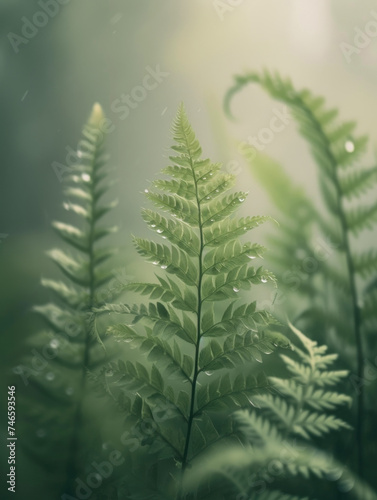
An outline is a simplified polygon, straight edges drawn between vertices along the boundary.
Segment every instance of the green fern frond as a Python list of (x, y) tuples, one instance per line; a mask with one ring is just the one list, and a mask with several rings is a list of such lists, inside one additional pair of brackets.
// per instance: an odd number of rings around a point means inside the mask
[(255, 150), (250, 146), (243, 150), (243, 151), (253, 175), (266, 190), (270, 198), (278, 208), (281, 214), (288, 215), (295, 213), (295, 219), (290, 222), (297, 221), (297, 224), (305, 225), (302, 230), (306, 231), (308, 226), (317, 216), (315, 208), (301, 187), (294, 184), (279, 163), (259, 152), (257, 156), (257, 161), (255, 161)]
[[(353, 487), (354, 498), (363, 498), (375, 499), (376, 495), (366, 484), (357, 479), (343, 466), (330, 456), (314, 448), (311, 442), (311, 436), (320, 437), (333, 430), (350, 429), (349, 425), (332, 413), (326, 412), (336, 410), (342, 405), (350, 403), (351, 398), (343, 394), (327, 390), (327, 387), (334, 385), (347, 376), (347, 371), (331, 371), (330, 369), (337, 356), (326, 353), (328, 346), (319, 346), (291, 324), (290, 326), (302, 346), (294, 348), (298, 361), (282, 354), (283, 360), (289, 370), (293, 371), (293, 377), (288, 379), (268, 378), (276, 394), (258, 395), (255, 400), (261, 405), (261, 409), (241, 410), (235, 413), (236, 423), (243, 437), (242, 446), (233, 444), (225, 447), (217, 446), (197, 463), (187, 476), (185, 485), (188, 491), (192, 491), (197, 485), (209, 480), (214, 474), (218, 478), (220, 474), (234, 485), (240, 496), (247, 498), (291, 498), (290, 494), (277, 492), (270, 487), (278, 475), (280, 488), (284, 480), (289, 490), (291, 485), (289, 479), (296, 476), (301, 476), (307, 479), (314, 477), (325, 480), (349, 481)], [(268, 418), (265, 408), (269, 409), (277, 419)], [(261, 496), (257, 490), (262, 490)]]
[(372, 168), (347, 172), (342, 172), (339, 181), (343, 197), (349, 200), (358, 197), (366, 192), (372, 187), (376, 179), (377, 173), (377, 167), (372, 167)]
[(354, 254), (354, 263), (355, 271), (365, 278), (369, 277), (372, 273), (377, 272), (377, 251), (372, 249), (365, 252), (357, 254)]
[(67, 476), (66, 493), (72, 492), (74, 481), (80, 470), (80, 461), (79, 436), (82, 431), (86, 373), (88, 369), (95, 370), (103, 363), (105, 358), (93, 331), (92, 322), (92, 308), (99, 305), (99, 295), (103, 285), (113, 277), (106, 263), (114, 253), (114, 249), (98, 246), (98, 241), (116, 230), (99, 222), (117, 203), (103, 201), (103, 197), (108, 191), (106, 164), (107, 159), (104, 153), (103, 112), (99, 104), (95, 104), (90, 117), (84, 129), (78, 152), (79, 163), (73, 166), (65, 184), (65, 195), (67, 199), (63, 206), (77, 222), (53, 222), (52, 226), (67, 249), (56, 248), (49, 251), (48, 255), (60, 269), (68, 282), (48, 279), (42, 279), (42, 285), (53, 292), (56, 302), (34, 307), (34, 311), (43, 317), (50, 327), (51, 347), (56, 350), (47, 380), (40, 376), (34, 381), (40, 393), (48, 395), (47, 405), (51, 403), (61, 391), (57, 389), (49, 392), (50, 387), (55, 387), (56, 371), (68, 386), (71, 401), (64, 400), (67, 406), (64, 439), (59, 448), (66, 447), (68, 451), (61, 454), (67, 459)]
[[(330, 253), (336, 252), (336, 258), (323, 260), (313, 257), (318, 271), (309, 273), (308, 286), (301, 285), (299, 290), (305, 294), (308, 305), (312, 306), (313, 297), (319, 298), (324, 296), (323, 289), (334, 288), (334, 293), (323, 300), (326, 309), (334, 316), (334, 311), (344, 311), (344, 299), (348, 297), (345, 314), (353, 330), (355, 359), (352, 364), (357, 364), (357, 373), (359, 378), (363, 378), (363, 367), (366, 349), (371, 346), (370, 340), (363, 335), (370, 327), (370, 323), (366, 324), (360, 311), (359, 275), (366, 278), (376, 270), (374, 249), (360, 255), (353, 251), (353, 237), (360, 238), (360, 234), (366, 230), (375, 230), (377, 221), (377, 206), (375, 202), (358, 201), (361, 195), (372, 189), (376, 190), (377, 182), (376, 167), (363, 168), (357, 165), (367, 146), (367, 137), (355, 135), (356, 126), (354, 122), (339, 123), (336, 110), (327, 108), (323, 98), (314, 96), (308, 89), (297, 90), (289, 80), (266, 71), (262, 73), (251, 73), (236, 77), (234, 85), (227, 94), (225, 100), (225, 107), (229, 114), (231, 99), (249, 83), (257, 83), (269, 94), (289, 107), (298, 125), (300, 133), (307, 141), (319, 170), (319, 184), (327, 215), (316, 216), (314, 222), (306, 235), (306, 247), (313, 245), (315, 231), (318, 227), (326, 239), (330, 237), (332, 244)], [(298, 216), (285, 212), (287, 222), (284, 228), (285, 236), (279, 238), (285, 242), (282, 258), (278, 255), (275, 260), (280, 266), (278, 278), (288, 269), (295, 265), (293, 260), (289, 261), (289, 249), (293, 257), (295, 241), (302, 241), (302, 234), (294, 219)], [(358, 404), (356, 429), (357, 457), (359, 474), (363, 475), (363, 423), (364, 387), (361, 387), (357, 397)], [(260, 157), (253, 151), (251, 168), (258, 175), (263, 177), (263, 169), (256, 168)], [(272, 194), (276, 193), (276, 180), (264, 179), (264, 183)], [(322, 330), (327, 326), (324, 322), (316, 321), (318, 327)], [(336, 330), (337, 343), (343, 335), (342, 330)], [(300, 202), (300, 195), (291, 191), (293, 197)], [(343, 265), (344, 273), (336, 265), (337, 261)], [(281, 209), (280, 196), (275, 204)], [(290, 223), (293, 231), (286, 230)]]
[[(161, 171), (170, 179), (152, 182), (153, 191), (146, 188), (145, 193), (148, 200), (164, 214), (148, 209), (143, 210), (142, 215), (146, 223), (164, 241), (160, 243), (134, 237), (135, 248), (146, 260), (155, 266), (157, 281), (126, 285), (128, 290), (148, 297), (148, 304), (106, 304), (96, 309), (97, 313), (126, 314), (132, 324), (121, 324), (110, 327), (108, 332), (145, 357), (137, 360), (129, 359), (109, 366), (114, 376), (103, 380), (104, 385), (111, 379), (111, 389), (117, 398), (124, 398), (124, 393), (132, 401), (132, 394), (137, 393), (151, 410), (151, 416), (160, 434), (174, 453), (183, 471), (210, 446), (233, 433), (227, 422), (231, 411), (255, 404), (253, 400), (270, 386), (258, 365), (263, 362), (263, 355), (272, 353), (275, 349), (290, 347), (289, 341), (281, 334), (270, 329), (277, 322), (269, 312), (257, 309), (256, 303), (244, 304), (242, 300), (242, 290), (248, 290), (254, 285), (275, 284), (275, 276), (261, 266), (253, 267), (254, 261), (261, 257), (265, 249), (254, 242), (240, 241), (240, 237), (271, 218), (262, 216), (237, 218), (235, 213), (245, 200), (247, 192), (229, 192), (235, 181), (234, 176), (220, 172), (220, 165), (201, 159), (201, 148), (181, 106), (173, 126), (174, 156), (170, 156), (171, 165)], [(171, 410), (169, 419), (159, 422), (153, 410), (161, 405)], [(251, 364), (255, 368), (247, 376), (239, 372), (240, 366)], [(172, 475), (180, 484), (180, 475), (173, 469)], [(175, 382), (168, 382), (173, 374)]]
[(365, 205), (356, 207), (352, 209), (347, 210), (346, 214), (347, 222), (348, 229), (357, 236), (362, 230), (367, 229), (373, 229), (377, 220), (377, 203), (370, 205)]

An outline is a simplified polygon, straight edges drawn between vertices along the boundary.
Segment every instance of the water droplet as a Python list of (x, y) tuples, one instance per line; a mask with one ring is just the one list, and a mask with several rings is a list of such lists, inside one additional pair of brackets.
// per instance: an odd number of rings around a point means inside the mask
[(114, 374), (112, 370), (110, 369), (105, 372), (106, 377), (112, 377)]
[(161, 265), (161, 269), (165, 270), (165, 268), (166, 270), (168, 266), (166, 265)]
[(43, 429), (38, 429), (36, 432), (36, 436), (39, 438), (43, 438), (46, 437), (46, 431)]
[(163, 230), (161, 229), (157, 229), (157, 233), (161, 234), (162, 232), (163, 234)]
[(74, 392), (74, 388), (72, 387), (67, 387), (65, 391), (66, 395), (71, 396), (72, 396)]
[(234, 286), (233, 289), (234, 292), (238, 293), (240, 291), (239, 288), (238, 288)]
[(248, 255), (246, 256), (250, 259), (254, 259), (257, 257), (254, 255)]
[(348, 153), (350, 153), (354, 152), (355, 148), (355, 147), (354, 143), (350, 140), (347, 140), (344, 145), (345, 149)]
[(159, 263), (160, 262), (156, 260), (156, 261), (151, 262), (154, 264), (152, 265), (158, 265)]
[(55, 378), (55, 374), (52, 372), (48, 372), (46, 375), (46, 380), (49, 381), (53, 381)]
[(81, 176), (82, 180), (85, 182), (90, 182), (91, 178), (89, 174), (85, 173), (84, 172)]
[(354, 486), (354, 481), (352, 478), (348, 478), (346, 479), (342, 479), (338, 484), (338, 490), (344, 493), (346, 493), (352, 490)]
[(147, 189), (144, 190), (145, 193), (149, 193), (149, 190)]
[(205, 371), (205, 373), (208, 377), (209, 376), (213, 375), (213, 371)]
[(151, 224), (151, 227), (154, 228), (156, 227), (156, 224)]
[(241, 202), (245, 201), (245, 198), (241, 197), (238, 198), (239, 202)]
[(266, 283), (268, 280), (267, 281), (266, 277), (262, 276), (261, 278), (261, 282), (264, 283)]
[(50, 342), (50, 347), (53, 349), (57, 349), (59, 347), (60, 343), (58, 339), (52, 339)]

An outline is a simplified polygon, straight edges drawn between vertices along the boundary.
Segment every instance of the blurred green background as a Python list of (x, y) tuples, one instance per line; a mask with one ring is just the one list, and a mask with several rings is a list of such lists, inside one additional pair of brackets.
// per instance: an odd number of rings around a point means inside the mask
[[(141, 192), (166, 163), (170, 141), (170, 127), (180, 101), (184, 101), (189, 116), (207, 156), (232, 168), (237, 165), (238, 184), (252, 193), (243, 207), (244, 214), (268, 213), (272, 211), (267, 197), (253, 181), (237, 151), (236, 141), (255, 135), (268, 124), (277, 105), (256, 88), (236, 97), (233, 108), (237, 121), (225, 119), (221, 102), (234, 74), (249, 69), (269, 68), (291, 77), (297, 87), (309, 87), (317, 94), (325, 95), (331, 105), (338, 106), (344, 119), (357, 119), (360, 133), (369, 133), (372, 145), (376, 144), (375, 107), (377, 39), (372, 38), (369, 44), (347, 59), (339, 44), (353, 44), (356, 26), (361, 28), (374, 19), (370, 11), (377, 8), (373, 0), (319, 0), (308, 2), (297, 0), (247, 0), (236, 2), (209, 0), (123, 0), (72, 0), (65, 3), (28, 0), (0, 0), (0, 84), (1, 146), (0, 277), (2, 402), (6, 394), (5, 387), (18, 381), (12, 371), (25, 347), (25, 341), (42, 323), (28, 312), (31, 306), (46, 300), (46, 293), (39, 284), (41, 276), (52, 277), (58, 273), (43, 252), (60, 242), (50, 227), (51, 220), (63, 218), (62, 179), (57, 175), (56, 164), (69, 166), (82, 127), (95, 100), (101, 103), (109, 120), (108, 148), (118, 181), (112, 192), (120, 201), (111, 218), (122, 227), (114, 241), (122, 248), (116, 264), (140, 279), (149, 272), (130, 244), (130, 233), (142, 235), (146, 229), (141, 225), (140, 208), (144, 202)], [(304, 142), (299, 139), (293, 121), (267, 145), (265, 152), (280, 159), (295, 179), (317, 198), (316, 169)], [(147, 75), (159, 72), (157, 84), (146, 90), (140, 89)], [(34, 20), (40, 24), (28, 39), (24, 35), (25, 25)], [(58, 10), (53, 14), (37, 15), (49, 2)], [(130, 94), (137, 97), (132, 107), (119, 101)], [(263, 244), (263, 231), (255, 236)], [(3, 420), (6, 407), (1, 406)]]

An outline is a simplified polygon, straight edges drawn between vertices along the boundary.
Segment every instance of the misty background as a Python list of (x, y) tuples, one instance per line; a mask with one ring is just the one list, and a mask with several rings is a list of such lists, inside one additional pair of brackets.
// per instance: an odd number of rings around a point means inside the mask
[[(282, 105), (269, 99), (258, 87), (250, 87), (235, 97), (232, 107), (235, 121), (228, 120), (223, 111), (223, 98), (235, 74), (266, 68), (290, 77), (297, 88), (308, 87), (316, 94), (325, 96), (329, 105), (340, 108), (342, 120), (358, 120), (358, 133), (371, 135), (369, 158), (373, 162), (377, 133), (375, 118), (377, 36), (347, 57), (344, 44), (353, 44), (358, 31), (377, 18), (377, 6), (372, 0), (318, 0), (314, 2), (267, 0), (222, 1), (210, 0), (137, 0), (72, 0), (65, 3), (53, 2), (59, 9), (54, 15), (40, 15), (47, 0), (0, 0), (0, 114), (1, 118), (0, 149), (1, 153), (0, 212), (0, 348), (4, 387), (15, 382), (12, 368), (25, 348), (23, 341), (43, 323), (29, 312), (32, 305), (45, 302), (47, 294), (40, 285), (40, 277), (58, 277), (58, 272), (44, 252), (61, 242), (50, 227), (53, 220), (64, 220), (63, 201), (64, 172), (76, 150), (81, 130), (94, 102), (100, 102), (110, 122), (107, 149), (118, 180), (111, 192), (120, 202), (110, 217), (121, 228), (113, 240), (121, 249), (115, 263), (140, 281), (150, 272), (131, 245), (131, 234), (147, 235), (139, 211), (145, 204), (142, 192), (166, 164), (172, 141), (170, 131), (179, 103), (184, 102), (190, 120), (202, 145), (204, 154), (237, 174), (238, 185), (251, 192), (242, 209), (244, 214), (271, 214), (278, 218), (264, 192), (254, 181), (237, 149), (237, 143), (267, 127), (274, 114)], [(266, 153), (279, 159), (290, 173), (312, 196), (319, 200), (315, 165), (292, 120), (265, 148)], [(263, 229), (253, 234), (258, 242), (263, 243)], [(134, 96), (130, 104), (123, 102), (129, 95)]]

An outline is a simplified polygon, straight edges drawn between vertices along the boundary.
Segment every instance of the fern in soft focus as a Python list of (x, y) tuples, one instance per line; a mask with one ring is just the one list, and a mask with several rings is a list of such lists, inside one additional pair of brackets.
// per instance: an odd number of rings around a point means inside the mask
[[(318, 310), (323, 304), (324, 297), (319, 293), (319, 286), (317, 282), (318, 272), (317, 265), (312, 261), (313, 253), (312, 249), (315, 226), (319, 216), (313, 204), (304, 191), (290, 179), (280, 164), (263, 154), (256, 154), (245, 147), (244, 152), (250, 169), (253, 175), (266, 190), (272, 203), (276, 206), (279, 221), (279, 225), (273, 233), (267, 235), (266, 239), (271, 246), (270, 259), (273, 263), (279, 278), (279, 289), (275, 304), (282, 307), (276, 307), (276, 313), (283, 315), (297, 315), (300, 310), (298, 305), (300, 298), (306, 300), (301, 307), (308, 307), (307, 298), (311, 298), (309, 311)], [(319, 321), (323, 321), (323, 315), (319, 315)], [(312, 322), (310, 328), (315, 327)], [(324, 254), (325, 259), (328, 254)], [(316, 301), (320, 302), (316, 306)]]
[[(377, 167), (362, 168), (356, 165), (366, 148), (368, 138), (354, 136), (356, 124), (352, 122), (340, 123), (336, 120), (338, 112), (334, 109), (326, 109), (323, 98), (314, 96), (307, 90), (297, 91), (289, 80), (282, 80), (279, 75), (262, 74), (252, 73), (237, 77), (226, 98), (227, 110), (233, 96), (249, 83), (257, 83), (271, 95), (289, 106), (303, 136), (309, 143), (314, 158), (319, 168), (319, 184), (327, 212), (326, 216), (320, 215), (302, 195), (293, 195), (286, 205), (284, 221), (275, 255), (280, 267), (278, 274), (281, 282), (288, 289), (296, 288), (302, 296), (306, 296), (306, 310), (301, 317), (306, 320), (306, 327), (317, 331), (333, 331), (338, 348), (344, 354), (354, 354), (350, 367), (358, 373), (352, 375), (352, 388), (357, 394), (357, 413), (356, 434), (359, 473), (363, 474), (363, 442), (365, 438), (364, 421), (365, 405), (364, 388), (365, 384), (364, 369), (366, 353), (375, 352), (376, 344), (374, 338), (377, 316), (376, 287), (377, 253), (374, 248), (361, 252), (357, 241), (364, 230), (375, 229), (377, 220), (377, 202), (371, 197), (369, 202), (363, 201), (377, 185)], [(275, 197), (277, 190), (276, 175), (284, 175), (277, 164), (262, 158), (260, 166), (254, 161), (252, 169), (261, 177), (280, 209), (282, 196)], [(317, 227), (321, 232), (320, 244), (309, 239)], [(262, 169), (269, 169), (272, 175), (268, 179)], [(372, 412), (373, 399), (369, 403), (369, 412)], [(295, 202), (298, 208), (291, 211)]]
[[(192, 490), (192, 484), (204, 482), (214, 475), (217, 482), (220, 475), (233, 485), (235, 490), (232, 497), (238, 500), (305, 500), (301, 497), (296, 496), (295, 487), (296, 477), (302, 476), (305, 480), (312, 476), (327, 481), (336, 482), (339, 491), (348, 492), (354, 498), (365, 500), (377, 498), (371, 489), (353, 476), (349, 470), (315, 446), (313, 440), (317, 441), (332, 431), (341, 431), (351, 428), (343, 420), (337, 417), (334, 413), (340, 406), (351, 402), (351, 398), (333, 389), (347, 376), (347, 371), (332, 370), (332, 366), (337, 357), (337, 354), (327, 354), (327, 345), (319, 346), (294, 327), (290, 325), (301, 345), (294, 348), (295, 356), (280, 355), (292, 377), (288, 378), (269, 377), (269, 383), (273, 391), (255, 398), (254, 402), (259, 405), (259, 409), (236, 411), (234, 417), (244, 439), (243, 444), (216, 448), (193, 468), (187, 479), (187, 488)], [(315, 494), (320, 496), (320, 484), (315, 482)], [(330, 498), (335, 498), (338, 492), (334, 487)], [(283, 493), (278, 489), (283, 487), (289, 491)], [(305, 494), (308, 489), (306, 480)]]
[[(156, 282), (131, 284), (128, 289), (150, 298), (146, 304), (109, 304), (97, 309), (98, 313), (119, 313), (128, 315), (130, 322), (111, 326), (108, 332), (135, 350), (128, 360), (110, 364), (98, 380), (117, 402), (137, 429), (150, 429), (139, 441), (141, 454), (138, 464), (139, 470), (147, 461), (151, 467), (145, 471), (146, 478), (133, 481), (130, 467), (125, 472), (128, 498), (180, 498), (180, 477), (206, 449), (222, 439), (237, 440), (228, 417), (234, 410), (252, 405), (254, 398), (270, 386), (259, 367), (264, 354), (269, 354), (278, 347), (289, 347), (288, 340), (273, 327), (276, 321), (268, 312), (256, 308), (256, 302), (246, 303), (242, 301), (242, 291), (259, 284), (275, 283), (274, 275), (262, 267), (252, 265), (265, 249), (259, 245), (239, 238), (269, 218), (261, 216), (237, 218), (233, 216), (248, 195), (244, 192), (228, 192), (234, 183), (234, 176), (220, 172), (220, 165), (201, 158), (201, 148), (181, 106), (173, 127), (175, 156), (169, 156), (172, 164), (161, 171), (169, 179), (153, 181), (151, 189), (145, 189), (145, 197), (165, 214), (149, 209), (143, 209), (143, 217), (148, 226), (163, 239), (161, 243), (139, 238), (134, 239), (137, 251), (157, 269)], [(247, 366), (246, 375), (241, 369)]]
[(114, 276), (107, 268), (106, 261), (114, 254), (114, 249), (101, 245), (100, 240), (117, 229), (102, 223), (101, 218), (115, 206), (115, 202), (110, 203), (102, 201), (111, 184), (107, 179), (103, 126), (104, 117), (100, 105), (95, 103), (91, 116), (83, 131), (83, 137), (79, 144), (78, 156), (80, 163), (74, 166), (66, 180), (65, 195), (69, 201), (64, 203), (64, 208), (77, 217), (78, 225), (54, 221), (53, 226), (68, 249), (55, 248), (47, 253), (57, 265), (65, 277), (65, 281), (43, 279), (42, 284), (54, 293), (55, 300), (45, 305), (34, 307), (35, 311), (44, 317), (49, 327), (48, 331), (41, 332), (37, 342), (33, 339), (34, 352), (41, 352), (40, 357), (45, 357), (43, 368), (30, 376), (27, 372), (28, 359), (15, 370), (24, 378), (26, 374), (31, 387), (27, 395), (32, 398), (37, 394), (43, 405), (29, 403), (24, 410), (30, 417), (30, 434), (34, 435), (36, 424), (40, 427), (36, 432), (36, 441), (30, 438), (26, 444), (29, 448), (28, 452), (34, 460), (45, 463), (46, 468), (55, 471), (67, 463), (65, 492), (69, 493), (77, 476), (82, 468), (85, 459), (85, 446), (81, 443), (84, 432), (84, 402), (86, 390), (86, 372), (100, 366), (107, 359), (93, 331), (92, 309), (103, 301), (100, 290)]

